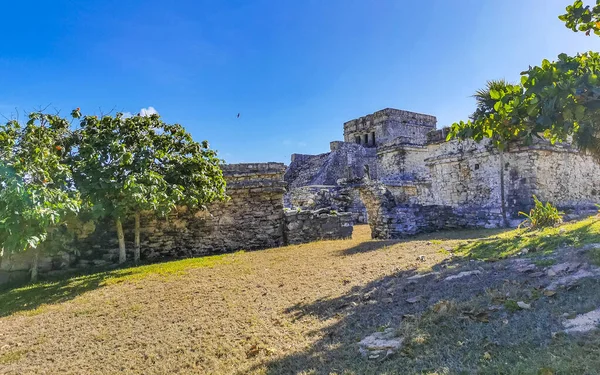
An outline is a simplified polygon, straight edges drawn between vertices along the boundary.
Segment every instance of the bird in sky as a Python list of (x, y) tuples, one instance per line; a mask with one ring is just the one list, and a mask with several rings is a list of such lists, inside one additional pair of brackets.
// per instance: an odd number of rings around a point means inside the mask
[(240, 113), (238, 113), (237, 116), (237, 118), (240, 118)]

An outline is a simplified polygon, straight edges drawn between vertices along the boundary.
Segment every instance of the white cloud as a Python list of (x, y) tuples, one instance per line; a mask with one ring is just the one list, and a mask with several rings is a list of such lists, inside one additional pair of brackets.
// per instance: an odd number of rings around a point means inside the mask
[(133, 117), (133, 114), (130, 112), (124, 112), (122, 118), (124, 118), (124, 119)]
[(149, 108), (142, 108), (140, 111), (140, 116), (144, 117), (148, 117), (155, 114), (159, 114), (155, 108), (151, 106), (147, 107)]

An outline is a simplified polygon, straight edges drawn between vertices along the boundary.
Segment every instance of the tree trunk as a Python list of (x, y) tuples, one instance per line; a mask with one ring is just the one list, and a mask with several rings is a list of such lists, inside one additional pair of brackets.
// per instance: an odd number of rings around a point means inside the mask
[(30, 270), (31, 274), (31, 283), (36, 283), (38, 280), (38, 275), (39, 255), (39, 250), (40, 249), (37, 248), (33, 249), (33, 257)]
[(126, 262), (126, 249), (125, 245), (124, 234), (121, 219), (119, 216), (116, 220), (116, 225), (117, 233), (119, 244), (119, 264)]
[(500, 165), (500, 179), (501, 207), (501, 211), (503, 222), (504, 227), (509, 227), (506, 210), (505, 193), (504, 158), (504, 151), (500, 149), (499, 153)]
[(135, 243), (134, 256), (134, 260), (136, 264), (139, 263), (140, 259), (141, 252), (140, 237), (140, 213), (136, 212), (134, 216), (135, 216)]

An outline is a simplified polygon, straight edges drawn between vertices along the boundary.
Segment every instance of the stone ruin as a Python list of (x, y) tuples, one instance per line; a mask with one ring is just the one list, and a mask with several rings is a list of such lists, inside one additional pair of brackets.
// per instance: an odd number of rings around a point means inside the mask
[[(281, 163), (226, 164), (222, 168), (227, 183), (226, 192), (230, 199), (224, 202), (215, 202), (204, 210), (193, 212), (182, 209), (178, 210), (165, 219), (147, 215), (141, 217), (141, 250), (142, 260), (158, 260), (199, 256), (241, 250), (252, 250), (331, 239), (351, 238), (353, 227), (352, 213), (336, 212), (328, 209), (314, 210), (284, 210), (283, 197), (286, 185), (283, 179), (286, 166)], [(109, 221), (97, 224), (93, 232), (62, 245), (52, 256), (41, 257), (39, 263), (40, 273), (50, 274), (72, 269), (84, 269), (95, 266), (104, 267), (116, 264), (118, 257), (118, 243), (113, 223)], [(3, 257), (0, 267), (0, 284), (20, 280), (27, 280), (31, 262), (30, 255), (25, 253), (10, 257)], [(124, 222), (128, 258), (133, 258), (133, 222)]]
[[(394, 109), (384, 110), (344, 123), (344, 141), (330, 142), (330, 152), (318, 155), (293, 154), (288, 167), (281, 163), (257, 163), (224, 165), (223, 169), (230, 201), (212, 203), (206, 210), (191, 212), (181, 209), (162, 220), (148, 215), (142, 217), (141, 247), (142, 259), (165, 259), (205, 255), (245, 249), (250, 250), (309, 242), (321, 239), (337, 239), (351, 237), (353, 223), (369, 223), (373, 238), (386, 239), (451, 228), (508, 226), (520, 223), (519, 211), (527, 211), (533, 204), (532, 196), (551, 202), (569, 214), (590, 213), (600, 199), (600, 164), (567, 144), (555, 146), (540, 140), (531, 145), (513, 144), (501, 153), (487, 141), (445, 141), (447, 129), (436, 130), (436, 117)], [(112, 223), (97, 223), (93, 232), (65, 243), (53, 255), (40, 258), (40, 273), (115, 264), (118, 258), (118, 245)], [(31, 261), (27, 253), (12, 257), (4, 256), (0, 265), (0, 283), (26, 278)], [(125, 228), (128, 251), (133, 250), (133, 223), (127, 221)]]
[(293, 154), (284, 178), (289, 188), (284, 200), (286, 205), (312, 209), (329, 207), (352, 214), (356, 222), (368, 222), (372, 230), (372, 237), (381, 239), (400, 238), (418, 233), (451, 228), (476, 227), (487, 228), (518, 225), (523, 219), (519, 211), (528, 211), (533, 205), (533, 194), (543, 201), (550, 201), (567, 214), (574, 215), (589, 213), (596, 210), (594, 204), (600, 202), (600, 166), (594, 159), (579, 152), (568, 144), (553, 145), (541, 139), (528, 146), (516, 143), (510, 144), (507, 150), (500, 152), (487, 139), (481, 142), (452, 140), (446, 142), (447, 128), (436, 130), (436, 117), (389, 108), (344, 123), (344, 141), (331, 141), (330, 152), (318, 155)]

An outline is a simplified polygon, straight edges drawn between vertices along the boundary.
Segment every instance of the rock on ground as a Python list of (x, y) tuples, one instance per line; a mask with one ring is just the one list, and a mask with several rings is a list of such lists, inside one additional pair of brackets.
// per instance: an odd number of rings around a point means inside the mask
[(600, 275), (600, 269), (594, 268), (590, 270), (581, 269), (573, 274), (562, 277), (557, 280), (553, 282), (548, 286), (547, 285), (546, 290), (555, 290), (561, 286), (567, 286), (572, 284), (581, 279), (591, 277), (596, 277)]
[(396, 330), (392, 328), (389, 328), (382, 332), (376, 332), (371, 335), (366, 337), (361, 341), (359, 343), (359, 352), (365, 357), (369, 359), (383, 359), (397, 352), (401, 347), (404, 340), (403, 338), (397, 336)]
[(565, 321), (563, 324), (565, 328), (565, 332), (570, 333), (584, 333), (598, 328), (598, 326), (600, 323), (600, 308), (592, 311), (585, 314), (579, 315), (573, 319)]
[(481, 271), (477, 270), (473, 270), (475, 271), (465, 271), (461, 272), (458, 274), (449, 276), (445, 278), (445, 281), (449, 281), (475, 275), (477, 275), (481, 274)]

